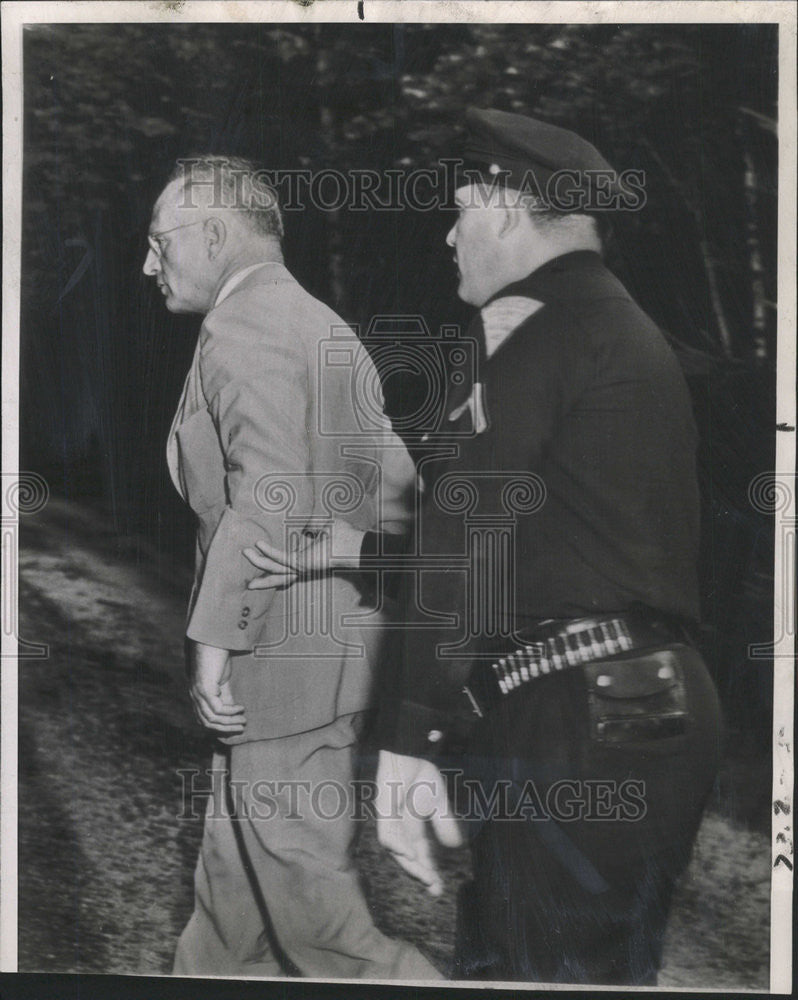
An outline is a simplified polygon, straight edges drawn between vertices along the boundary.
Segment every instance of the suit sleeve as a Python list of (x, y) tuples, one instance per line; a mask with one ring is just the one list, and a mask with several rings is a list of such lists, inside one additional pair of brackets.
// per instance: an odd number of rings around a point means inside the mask
[(244, 556), (242, 550), (263, 538), (280, 547), (286, 547), (286, 511), (281, 499), (289, 498), (292, 511), (312, 510), (313, 503), (307, 423), (308, 375), (306, 358), (299, 340), (291, 336), (290, 325), (273, 319), (265, 324), (261, 312), (251, 318), (220, 309), (207, 317), (201, 333), (200, 373), (202, 385), (225, 459), (226, 506), (208, 549), (205, 565), (187, 630), (189, 639), (232, 650), (247, 650), (253, 647), (259, 621), (267, 614), (276, 594), (275, 590), (247, 591), (247, 583), (259, 573)]
[(380, 501), (376, 526), (382, 532), (393, 534), (407, 534), (411, 531), (415, 506), (416, 484), (417, 479), (415, 465), (402, 441), (392, 429), (386, 417), (387, 426), (380, 464), (381, 470)]

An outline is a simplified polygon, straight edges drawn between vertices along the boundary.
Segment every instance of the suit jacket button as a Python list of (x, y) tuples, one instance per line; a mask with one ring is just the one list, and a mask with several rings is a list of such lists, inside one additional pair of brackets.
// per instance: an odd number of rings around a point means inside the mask
[(238, 624), (239, 629), (243, 629), (247, 628), (248, 624), (248, 622), (244, 620), (240, 620)]
[(242, 617), (247, 618), (250, 614), (250, 609), (249, 607), (246, 607), (242, 608), (241, 613)]
[(427, 734), (427, 740), (432, 743), (437, 743), (443, 738), (443, 734), (440, 730), (432, 729)]

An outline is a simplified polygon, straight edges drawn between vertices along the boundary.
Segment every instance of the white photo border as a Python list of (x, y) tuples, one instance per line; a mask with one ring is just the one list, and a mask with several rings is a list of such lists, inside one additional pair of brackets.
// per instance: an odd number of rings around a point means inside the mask
[(3, 876), (0, 903), (0, 972), (17, 970), (17, 710), (18, 706), (17, 637), (5, 624), (17, 620), (15, 513), (7, 505), (8, 486), (19, 479), (19, 335), (23, 123), (22, 30), (24, 24), (128, 22), (174, 24), (197, 22), (228, 24), (255, 23), (357, 23), (365, 22), (580, 23), (775, 23), (779, 25), (779, 160), (777, 414), (775, 481), (787, 499), (778, 514), (775, 546), (773, 776), (770, 992), (790, 993), (792, 981), (793, 835), (795, 629), (796, 448), (796, 124), (796, 7), (790, 2), (691, 0), (636, 2), (629, 0), (538, 2), (406, 0), (317, 0), (307, 6), (288, 0), (242, 0), (238, 2), (4, 2), (2, 8), (3, 107), (3, 386), (2, 405), (4, 626), (2, 636), (2, 813), (0, 817), (0, 868)]

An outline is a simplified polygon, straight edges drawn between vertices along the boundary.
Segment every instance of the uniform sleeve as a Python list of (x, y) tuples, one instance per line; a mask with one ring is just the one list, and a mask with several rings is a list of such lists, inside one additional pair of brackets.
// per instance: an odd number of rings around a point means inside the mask
[(388, 660), (380, 688), (380, 702), (375, 733), (379, 733), (380, 747), (399, 754), (433, 760), (463, 743), (476, 719), (470, 703), (463, 690), (471, 669), (471, 662), (468, 656), (442, 661), (435, 658), (435, 642), (426, 642), (427, 637), (433, 635), (440, 639), (440, 633), (428, 627), (422, 630), (408, 629), (388, 650)]
[(375, 730), (381, 734), (380, 748), (401, 755), (426, 759), (434, 762), (443, 754), (452, 750), (455, 736), (461, 734), (466, 728), (457, 717), (409, 700), (403, 700), (396, 704), (394, 713), (387, 712), (387, 703), (383, 702), (383, 707)]
[[(547, 450), (580, 394), (588, 387), (593, 367), (590, 342), (573, 318), (555, 305), (538, 311), (497, 354), (485, 371), (483, 385), (487, 429), (463, 444), (461, 457), (438, 471), (438, 475), (453, 473), (471, 482), (479, 498), (479, 512), (506, 517), (500, 474), (540, 473)], [(473, 662), (468, 655), (443, 659), (435, 653), (439, 644), (459, 641), (463, 632), (442, 632), (436, 627), (408, 628), (403, 640), (401, 662), (396, 663), (383, 689), (378, 726), (382, 748), (402, 754), (434, 760), (462, 738), (477, 717), (464, 690)], [(436, 491), (430, 483), (423, 513), (422, 553), (432, 545), (440, 558), (463, 555), (464, 522), (435, 506)], [(463, 574), (436, 569), (422, 595), (420, 604), (438, 612), (460, 612), (464, 616), (469, 600)], [(405, 613), (409, 608), (405, 591)]]
[[(267, 614), (276, 594), (275, 590), (247, 591), (247, 584), (259, 571), (243, 556), (243, 549), (264, 538), (274, 545), (286, 547), (285, 511), (278, 498), (291, 495), (293, 511), (312, 510), (313, 502), (307, 422), (308, 372), (301, 343), (292, 338), (287, 324), (235, 315), (221, 309), (207, 317), (201, 333), (200, 373), (204, 392), (224, 456), (227, 503), (208, 550), (205, 565), (187, 630), (188, 638), (230, 650), (250, 650), (259, 621)], [(270, 473), (269, 490), (261, 479)]]

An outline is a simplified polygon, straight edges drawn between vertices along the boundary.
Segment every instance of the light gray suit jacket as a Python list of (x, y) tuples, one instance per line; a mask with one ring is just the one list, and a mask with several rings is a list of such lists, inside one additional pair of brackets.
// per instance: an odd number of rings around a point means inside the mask
[(302, 582), (283, 590), (248, 591), (247, 584), (258, 572), (241, 552), (263, 537), (283, 548), (296, 533), (321, 527), (332, 517), (343, 517), (357, 527), (396, 530), (411, 517), (415, 475), (413, 462), (383, 414), (379, 379), (366, 350), (336, 314), (301, 288), (282, 264), (268, 263), (246, 276), (205, 318), (169, 438), (167, 457), (174, 484), (198, 517), (195, 576), (189, 608), (187, 635), (191, 639), (233, 651), (232, 694), (246, 707), (247, 731), (228, 742), (277, 737), (316, 728), (369, 705), (381, 623), (380, 610), (371, 613), (362, 596), (360, 577), (340, 575)]

